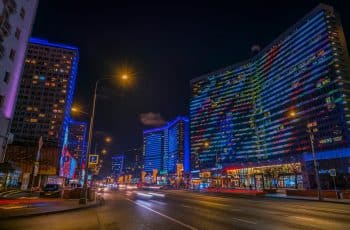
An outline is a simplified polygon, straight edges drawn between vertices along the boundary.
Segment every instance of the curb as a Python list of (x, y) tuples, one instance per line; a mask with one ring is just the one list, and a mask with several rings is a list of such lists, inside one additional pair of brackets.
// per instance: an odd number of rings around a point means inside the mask
[(74, 211), (82, 209), (94, 208), (99, 206), (104, 205), (100, 203), (96, 203), (86, 206), (80, 206), (72, 208), (59, 210), (43, 212), (35, 213), (30, 213), (21, 215), (7, 216), (0, 216), (0, 221), (2, 220), (6, 220), (20, 218), (25, 218), (37, 216), (54, 214), (67, 212)]
[(320, 201), (316, 199), (307, 199), (295, 197), (276, 197), (264, 196), (264, 198), (271, 199), (275, 199), (292, 200), (298, 200), (307, 201), (316, 202), (327, 203), (325, 202), (330, 203), (334, 203), (341, 204), (350, 205), (350, 202), (345, 202), (330, 200), (326, 200)]
[(307, 199), (295, 197), (277, 197), (262, 195), (239, 194), (222, 193), (208, 192), (192, 191), (192, 192), (205, 194), (217, 196), (222, 197), (242, 198), (255, 199), (261, 199), (259, 198), (268, 199), (272, 199), (291, 200), (298, 200), (316, 202), (320, 202), (325, 203), (325, 202), (329, 203), (333, 203), (340, 204), (350, 205), (350, 202), (345, 202), (330, 200), (325, 200), (321, 201), (314, 199)]

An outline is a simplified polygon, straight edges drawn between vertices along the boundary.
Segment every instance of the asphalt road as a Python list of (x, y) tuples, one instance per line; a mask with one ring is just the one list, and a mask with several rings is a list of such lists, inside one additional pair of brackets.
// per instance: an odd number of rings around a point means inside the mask
[(175, 229), (211, 229), (215, 230), (226, 229), (326, 229), (334, 230), (343, 229), (350, 229), (350, 205), (310, 201), (288, 200), (261, 198), (235, 198), (221, 197), (182, 191), (167, 191), (164, 198), (156, 193), (151, 197), (141, 194), (137, 195), (124, 192), (110, 193), (103, 194), (106, 201), (104, 206), (76, 211), (40, 216), (7, 220), (0, 221), (0, 229), (33, 229), (37, 230), (56, 229), (151, 229), (159, 230), (164, 229), (168, 230)]

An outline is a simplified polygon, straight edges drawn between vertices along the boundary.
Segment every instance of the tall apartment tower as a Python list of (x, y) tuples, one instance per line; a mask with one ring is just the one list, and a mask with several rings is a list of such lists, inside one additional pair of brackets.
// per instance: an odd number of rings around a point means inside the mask
[(14, 135), (14, 144), (36, 144), (41, 135), (43, 138), (45, 146), (61, 147), (65, 130), (69, 123), (70, 119), (70, 111), (72, 103), (79, 58), (78, 48), (35, 38), (31, 38), (25, 60), (25, 65), (14, 115), (11, 131)]
[(10, 123), (13, 117), (13, 113), (16, 101), (17, 94), (22, 72), (24, 58), (27, 46), (28, 39), (31, 33), (32, 25), (34, 20), (38, 2), (37, 0), (26, 1), (20, 0), (9, 0), (0, 2), (0, 161), (1, 163), (4, 159)]

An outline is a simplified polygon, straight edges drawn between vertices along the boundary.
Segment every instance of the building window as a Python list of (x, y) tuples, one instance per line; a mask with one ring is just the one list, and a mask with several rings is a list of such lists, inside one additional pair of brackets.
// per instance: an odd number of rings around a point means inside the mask
[(21, 30), (18, 28), (16, 28), (15, 36), (18, 41), (20, 38)]
[(15, 57), (16, 51), (15, 50), (11, 49), (9, 57), (13, 62)]
[(21, 8), (20, 12), (20, 16), (23, 20), (25, 17), (25, 13), (26, 13), (24, 9), (25, 8)]
[(6, 83), (9, 83), (10, 77), (10, 73), (6, 71), (5, 74), (3, 81)]
[(5, 96), (1, 95), (0, 96), (0, 108), (1, 108), (4, 102), (5, 98)]

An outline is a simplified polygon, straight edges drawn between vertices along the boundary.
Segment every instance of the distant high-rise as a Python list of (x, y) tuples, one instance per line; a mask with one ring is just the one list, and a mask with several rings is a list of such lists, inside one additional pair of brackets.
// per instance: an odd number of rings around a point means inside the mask
[(117, 177), (123, 173), (124, 167), (125, 156), (122, 154), (118, 154), (120, 155), (113, 155), (112, 158), (112, 175), (113, 177)]
[(32, 25), (35, 17), (38, 1), (36, 0), (29, 1), (17, 0), (0, 1), (0, 162), (4, 161), (4, 152), (6, 148), (7, 139), (10, 127), (10, 123), (13, 117), (13, 113), (16, 101), (17, 94), (22, 72), (24, 59), (28, 41), (32, 29)]
[(165, 126), (144, 131), (144, 170), (150, 173), (153, 169), (157, 169), (161, 173), (167, 174), (168, 173), (175, 173), (177, 169), (177, 164), (182, 164), (185, 172), (190, 170), (189, 156), (190, 158), (189, 147), (189, 123), (188, 118), (184, 117), (177, 117), (176, 119), (166, 124)]
[(132, 175), (133, 178), (140, 178), (142, 170), (143, 170), (143, 151), (141, 147), (139, 148), (134, 148), (127, 150), (123, 152), (125, 156), (125, 162), (124, 171), (127, 175), (128, 174)]
[(67, 148), (69, 152), (70, 152), (72, 156), (77, 162), (77, 170), (79, 171), (74, 174), (78, 176), (77, 177), (81, 178), (82, 169), (86, 168), (85, 167), (85, 162), (87, 150), (87, 139), (86, 141), (87, 133), (87, 122), (78, 121), (72, 120), (69, 121), (68, 130), (68, 141)]
[(61, 147), (65, 129), (69, 123), (70, 115), (70, 111), (72, 103), (79, 58), (78, 48), (61, 44), (49, 42), (41, 39), (31, 38), (27, 53), (25, 60), (25, 65), (17, 101), (14, 118), (11, 127), (11, 131), (14, 135), (14, 144), (36, 144), (41, 135), (46, 146)]

